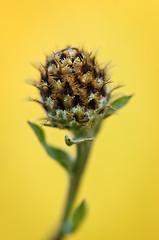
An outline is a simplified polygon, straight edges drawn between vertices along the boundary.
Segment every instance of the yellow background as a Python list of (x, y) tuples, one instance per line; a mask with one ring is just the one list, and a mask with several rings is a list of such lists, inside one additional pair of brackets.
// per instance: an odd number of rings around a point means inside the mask
[[(135, 0), (131, 1), (123, 0), (86, 0), (76, 1), (70, 0), (53, 1), (31, 0), (25, 1), (9, 1), (1, 2), (0, 17), (1, 32), (0, 41), (0, 111), (1, 115), (0, 122), (0, 220), (0, 240), (45, 240), (49, 233), (55, 230), (61, 214), (67, 187), (67, 177), (63, 169), (46, 155), (35, 136), (27, 124), (27, 120), (35, 121), (44, 116), (43, 111), (39, 105), (25, 101), (29, 97), (38, 97), (38, 91), (24, 82), (31, 78), (38, 79), (39, 74), (30, 64), (44, 62), (45, 58), (45, 53), (58, 50), (69, 44), (73, 46), (83, 46), (88, 50), (98, 51), (98, 60), (103, 63), (111, 62), (113, 66), (110, 70), (112, 75), (112, 79), (116, 84), (121, 83), (126, 85), (120, 92), (128, 94), (134, 93), (134, 96), (128, 105), (117, 114), (106, 121), (96, 140), (77, 200), (77, 205), (83, 198), (87, 200), (89, 207), (89, 213), (85, 221), (75, 235), (71, 236), (69, 240), (159, 240), (159, 109), (159, 63), (158, 59), (159, 53), (159, 2), (154, 0), (141, 1)], [(64, 141), (65, 131), (46, 128), (48, 141), (56, 146), (61, 146), (74, 154), (74, 149), (65, 146)]]

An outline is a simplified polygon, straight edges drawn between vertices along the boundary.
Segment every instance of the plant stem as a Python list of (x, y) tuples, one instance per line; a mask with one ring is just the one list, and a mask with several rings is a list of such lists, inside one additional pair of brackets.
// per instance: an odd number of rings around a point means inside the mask
[(52, 240), (62, 240), (65, 236), (65, 235), (62, 230), (62, 227), (63, 225), (68, 219), (74, 203), (75, 199), (79, 186), (86, 164), (89, 154), (92, 145), (92, 141), (90, 142), (84, 142), (76, 145), (77, 147), (77, 155), (74, 167), (72, 176), (70, 176), (70, 182), (68, 194), (66, 202), (66, 204), (63, 217), (58, 231), (55, 237), (52, 238)]

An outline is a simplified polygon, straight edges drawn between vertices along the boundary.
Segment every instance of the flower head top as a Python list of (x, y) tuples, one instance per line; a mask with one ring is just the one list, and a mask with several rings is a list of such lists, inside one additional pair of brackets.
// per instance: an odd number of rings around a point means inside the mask
[(40, 68), (41, 76), (40, 82), (36, 84), (40, 91), (42, 105), (46, 111), (47, 117), (50, 123), (54, 127), (72, 129), (81, 127), (85, 126), (90, 127), (94, 125), (104, 118), (106, 109), (109, 107), (109, 99), (110, 95), (108, 89), (109, 77), (106, 68), (100, 68), (96, 62), (95, 57), (91, 57), (91, 54), (72, 47), (69, 47), (62, 50), (47, 56), (45, 65)]

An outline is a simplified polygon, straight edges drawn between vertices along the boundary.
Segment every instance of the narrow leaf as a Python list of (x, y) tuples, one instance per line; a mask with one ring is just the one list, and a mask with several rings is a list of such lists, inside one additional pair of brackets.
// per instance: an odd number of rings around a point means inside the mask
[(84, 200), (75, 210), (73, 214), (69, 220), (64, 222), (62, 226), (62, 232), (65, 234), (70, 234), (76, 231), (82, 222), (82, 221), (84, 218), (86, 214), (86, 205)]
[(89, 141), (93, 141), (95, 139), (93, 138), (86, 138), (74, 139), (70, 139), (66, 134), (65, 139), (65, 141), (68, 146), (70, 146), (74, 144), (77, 144)]
[(127, 104), (132, 96), (132, 95), (128, 96), (123, 96), (115, 100), (111, 103), (111, 107), (109, 109), (108, 107), (105, 113), (105, 118), (108, 117), (116, 112)]
[(43, 129), (36, 124), (34, 123), (29, 122), (29, 124), (33, 130), (38, 139), (45, 150), (49, 156), (58, 162), (66, 169), (69, 171), (71, 171), (72, 167), (72, 159), (68, 153), (61, 149), (51, 146), (48, 144), (47, 144), (45, 136)]
[(31, 122), (28, 122), (31, 127), (32, 128), (34, 132), (41, 144), (45, 144), (45, 135), (43, 129), (36, 124)]
[(82, 201), (82, 202), (75, 210), (72, 217), (72, 232), (74, 232), (79, 226), (84, 218), (86, 214), (86, 206), (85, 201)]
[(54, 159), (59, 162), (62, 166), (68, 170), (71, 170), (72, 168), (72, 159), (69, 154), (65, 151), (61, 149), (57, 148), (54, 147), (47, 144), (43, 146), (50, 157)]

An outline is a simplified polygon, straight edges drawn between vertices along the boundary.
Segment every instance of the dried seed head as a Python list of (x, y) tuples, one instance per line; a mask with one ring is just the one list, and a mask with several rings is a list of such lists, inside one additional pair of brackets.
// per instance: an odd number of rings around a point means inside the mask
[(39, 88), (42, 100), (41, 101), (43, 106), (46, 111), (48, 120), (49, 120), (52, 126), (62, 128), (72, 129), (85, 126), (90, 127), (94, 125), (100, 121), (104, 116), (105, 111), (109, 104), (109, 99), (110, 95), (108, 92), (108, 88), (107, 84), (109, 83), (108, 74), (106, 69), (102, 69), (97, 66), (95, 59), (95, 57), (91, 57), (89, 53), (80, 50), (72, 47), (69, 47), (62, 50), (52, 54), (47, 57), (45, 65), (42, 66), (40, 70), (41, 74), (41, 78), (39, 83), (37, 83), (37, 87)]

